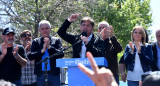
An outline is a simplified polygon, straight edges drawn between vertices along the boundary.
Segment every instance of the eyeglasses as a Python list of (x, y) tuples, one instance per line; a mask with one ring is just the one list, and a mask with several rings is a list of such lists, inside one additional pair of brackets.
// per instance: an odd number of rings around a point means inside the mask
[(22, 34), (22, 37), (31, 37), (31, 34)]

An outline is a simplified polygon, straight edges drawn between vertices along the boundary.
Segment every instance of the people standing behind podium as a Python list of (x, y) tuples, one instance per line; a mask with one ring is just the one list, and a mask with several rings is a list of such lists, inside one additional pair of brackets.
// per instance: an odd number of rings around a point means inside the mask
[(152, 71), (156, 71), (160, 70), (160, 53), (157, 52), (160, 52), (160, 29), (159, 27), (156, 31), (156, 39), (157, 41), (156, 42), (152, 44), (153, 54), (153, 58), (154, 60), (153, 59)]
[(99, 23), (98, 26), (98, 31), (100, 35), (100, 37), (104, 40), (105, 44), (104, 43), (105, 47), (105, 51), (104, 54), (106, 59), (108, 63), (108, 67), (111, 71), (112, 72), (117, 83), (119, 84), (119, 78), (118, 71), (118, 67), (117, 54), (122, 51), (122, 47), (120, 43), (117, 39), (115, 35), (114, 36), (113, 27), (108, 24), (108, 22), (104, 21), (103, 21)]
[[(27, 63), (25, 67), (22, 67), (22, 76), (21, 77), (22, 81), (22, 85), (25, 86), (36, 86), (36, 79), (37, 79), (35, 74), (34, 73), (34, 68), (35, 60), (30, 61), (28, 58), (27, 56), (27, 58)], [(27, 55), (30, 53), (30, 49), (32, 40), (32, 34), (30, 30), (24, 30), (20, 35), (20, 39), (21, 43), (23, 46), (25, 50), (26, 54)]]
[[(77, 20), (80, 14), (72, 14), (69, 18), (65, 20), (61, 27), (60, 27), (58, 31), (58, 35), (63, 39), (72, 45), (73, 51), (73, 58), (86, 58), (86, 52), (88, 51), (92, 53), (94, 57), (104, 57), (103, 53), (104, 51), (104, 47), (103, 40), (98, 37), (97, 36), (93, 34), (94, 26), (94, 21), (93, 19), (89, 17), (85, 17), (81, 19), (80, 28), (81, 33), (82, 35), (75, 35), (67, 33), (67, 30), (71, 24), (73, 22)], [(83, 33), (86, 33), (86, 36), (84, 36)]]
[[(46, 20), (42, 20), (39, 24), (39, 28), (38, 29), (41, 35), (41, 37), (37, 38), (32, 41), (31, 49), (31, 53), (28, 56), (29, 59), (31, 60), (35, 60), (35, 68), (35, 72), (34, 72), (37, 76), (37, 86), (43, 86), (47, 83), (44, 81), (48, 80), (47, 82), (48, 86), (60, 86), (60, 68), (57, 68), (56, 65), (56, 59), (61, 58), (65, 55), (63, 54), (62, 49), (62, 45), (60, 39), (56, 37), (50, 35), (51, 30), (51, 26), (50, 22)], [(48, 57), (52, 55), (53, 57), (47, 60), (45, 60), (49, 63), (46, 66), (47, 66), (47, 70), (48, 78), (45, 78), (44, 76), (45, 72), (45, 63), (43, 62), (39, 64), (36, 64), (36, 63), (41, 62), (39, 61), (46, 59), (44, 58)]]
[(152, 46), (149, 44), (145, 43), (146, 37), (145, 32), (142, 26), (137, 26), (133, 28), (131, 36), (132, 36), (132, 41), (130, 41), (128, 45), (126, 47), (124, 54), (124, 61), (127, 66), (127, 78), (128, 86), (139, 86), (139, 81), (141, 81), (141, 76), (142, 74), (151, 72), (151, 64), (153, 63), (153, 59)]
[(16, 44), (14, 43), (15, 39), (15, 30), (12, 28), (5, 28), (3, 32), (2, 31), (2, 36), (3, 42), (0, 46), (0, 79), (5, 79), (3, 80), (8, 81), (16, 85), (17, 86), (22, 86), (21, 79), (21, 67), (25, 66), (27, 62), (26, 57), (25, 51), (23, 46), (21, 45)]

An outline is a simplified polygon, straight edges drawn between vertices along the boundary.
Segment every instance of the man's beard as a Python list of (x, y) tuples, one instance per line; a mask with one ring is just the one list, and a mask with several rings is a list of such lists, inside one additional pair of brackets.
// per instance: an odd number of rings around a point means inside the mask
[(22, 42), (26, 44), (30, 41), (30, 42), (33, 41), (29, 38), (24, 38), (26, 39)]
[(7, 43), (9, 44), (13, 44), (14, 43), (14, 39), (8, 39)]

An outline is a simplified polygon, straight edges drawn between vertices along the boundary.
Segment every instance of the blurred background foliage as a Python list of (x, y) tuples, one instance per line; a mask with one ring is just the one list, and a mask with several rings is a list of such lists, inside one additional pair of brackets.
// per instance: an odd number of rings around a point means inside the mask
[[(81, 13), (81, 15), (78, 21), (74, 22), (73, 23), (68, 30), (68, 32), (74, 34), (78, 34), (80, 33), (79, 28), (80, 23), (80, 19), (85, 16), (89, 16), (93, 18), (95, 21), (95, 26), (94, 33), (98, 35), (97, 32), (97, 26), (100, 21), (106, 21), (111, 25), (112, 25), (114, 29), (114, 33), (122, 45), (124, 50), (126, 45), (131, 39), (131, 31), (133, 27), (137, 25), (141, 25), (147, 29), (151, 24), (152, 22), (151, 16), (152, 16), (151, 12), (150, 4), (149, 6), (150, 0), (0, 0), (0, 21), (1, 19), (0, 25), (5, 25), (9, 24), (13, 27), (16, 28), (17, 36), (19, 36), (20, 32), (23, 30), (28, 29), (32, 31), (34, 35), (34, 39), (35, 38), (40, 36), (38, 32), (38, 23), (42, 20), (44, 19), (49, 20), (52, 26), (52, 31), (51, 35), (56, 36), (58, 36), (56, 32), (58, 32), (57, 31), (64, 21), (66, 19), (72, 14), (77, 13)], [(65, 58), (72, 57), (72, 49), (68, 49), (70, 50), (65, 51)], [(62, 40), (63, 46), (65, 48), (71, 45)], [(119, 55), (118, 53), (118, 58), (122, 57), (123, 52), (122, 51)], [(3, 19), (4, 15), (7, 19)]]

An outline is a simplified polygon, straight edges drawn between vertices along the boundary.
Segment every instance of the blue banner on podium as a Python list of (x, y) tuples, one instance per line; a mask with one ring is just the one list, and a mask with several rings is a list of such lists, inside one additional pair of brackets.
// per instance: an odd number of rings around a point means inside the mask
[[(70, 58), (66, 59), (57, 59), (56, 62), (56, 67), (68, 67), (68, 86), (95, 86), (95, 85), (89, 77), (81, 71), (78, 67), (78, 63), (81, 63), (87, 67), (91, 69), (90, 63), (88, 59), (89, 58)], [(107, 67), (108, 65), (108, 64), (105, 58), (103, 57), (97, 57), (95, 58), (94, 58), (98, 66), (102, 66)]]

